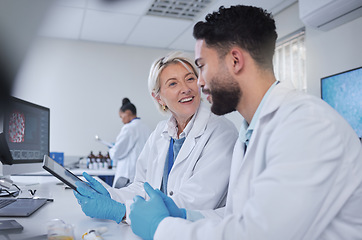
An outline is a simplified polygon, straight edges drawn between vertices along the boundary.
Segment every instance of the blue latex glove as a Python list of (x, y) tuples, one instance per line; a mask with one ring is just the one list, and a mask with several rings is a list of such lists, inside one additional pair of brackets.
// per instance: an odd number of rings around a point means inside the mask
[(161, 196), (146, 182), (144, 184), (144, 188), (147, 193), (150, 197), (150, 201), (145, 201), (145, 199), (140, 196), (136, 196), (134, 199), (134, 203), (130, 206), (131, 211), (129, 216), (131, 220), (131, 227), (133, 232), (137, 235), (144, 239), (153, 239), (156, 230), (159, 224), (162, 220), (170, 215), (170, 214)]
[(93, 218), (110, 219), (120, 223), (125, 215), (126, 210), (125, 205), (116, 201), (111, 198), (109, 192), (96, 180), (87, 174), (84, 173), (85, 178), (89, 181), (89, 184), (81, 181), (76, 182), (78, 192), (74, 191), (74, 195), (78, 200), (78, 202), (81, 206), (83, 212), (88, 216)]
[(85, 172), (83, 172), (83, 175), (85, 179), (86, 179), (89, 186), (96, 191), (101, 194), (105, 196), (111, 197), (107, 189), (99, 182), (91, 176)]
[(168, 196), (158, 189), (154, 190), (161, 196), (170, 214), (170, 216), (175, 217), (186, 219), (186, 209), (182, 208), (179, 208), (175, 203), (172, 198), (168, 197)]

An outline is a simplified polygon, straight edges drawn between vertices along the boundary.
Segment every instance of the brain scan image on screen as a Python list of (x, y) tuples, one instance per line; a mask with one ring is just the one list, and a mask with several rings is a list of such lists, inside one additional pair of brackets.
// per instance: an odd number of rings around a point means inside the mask
[[(1, 142), (1, 146), (5, 145), (9, 148), (0, 148), (0, 155), (4, 153), (3, 149), (6, 149), (5, 153), (11, 161), (7, 161), (7, 164), (19, 164), (38, 163), (43, 162), (44, 155), (49, 155), (49, 131), (50, 109), (15, 97), (11, 96), (8, 104), (4, 112), (0, 118)], [(6, 171), (11, 173), (11, 168), (7, 168)]]
[(24, 114), (20, 112), (14, 111), (13, 113), (12, 111), (9, 121), (9, 141), (15, 143), (19, 143), (24, 142), (25, 136), (25, 116)]

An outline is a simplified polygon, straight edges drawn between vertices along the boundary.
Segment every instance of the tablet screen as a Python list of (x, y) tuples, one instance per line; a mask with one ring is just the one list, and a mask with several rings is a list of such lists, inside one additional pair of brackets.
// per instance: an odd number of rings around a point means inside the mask
[(75, 175), (73, 173), (66, 169), (54, 160), (48, 156), (46, 155), (45, 154), (43, 164), (43, 168), (49, 172), (67, 185), (73, 189), (76, 190), (76, 186), (75, 182), (78, 181), (83, 181)]

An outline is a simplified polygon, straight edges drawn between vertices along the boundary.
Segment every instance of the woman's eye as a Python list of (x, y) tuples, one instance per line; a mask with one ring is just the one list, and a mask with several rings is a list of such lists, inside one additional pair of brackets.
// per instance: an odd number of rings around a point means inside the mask
[(176, 82), (173, 82), (169, 83), (169, 86), (175, 86), (176, 84)]
[(186, 80), (190, 81), (194, 81), (196, 79), (193, 77), (191, 77)]

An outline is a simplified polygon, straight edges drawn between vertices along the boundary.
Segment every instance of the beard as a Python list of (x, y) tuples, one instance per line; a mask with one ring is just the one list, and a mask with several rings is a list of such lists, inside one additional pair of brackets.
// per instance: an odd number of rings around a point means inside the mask
[(212, 99), (212, 103), (211, 110), (214, 114), (219, 115), (223, 115), (235, 111), (240, 99), (241, 95), (241, 91), (239, 86), (237, 82), (226, 72), (224, 72), (222, 78), (220, 75), (215, 77), (211, 79), (210, 84), (210, 92)]

